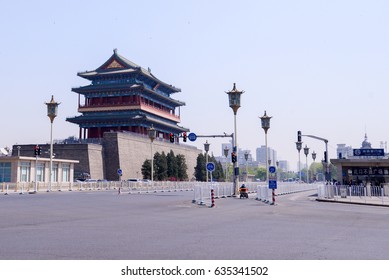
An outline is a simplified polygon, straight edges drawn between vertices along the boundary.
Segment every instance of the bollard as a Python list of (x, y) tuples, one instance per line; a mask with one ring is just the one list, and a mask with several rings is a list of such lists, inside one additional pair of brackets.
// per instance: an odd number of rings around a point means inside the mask
[(193, 189), (193, 193), (194, 195), (192, 201), (192, 203), (196, 203), (196, 185), (194, 185)]
[(382, 204), (384, 204), (384, 189), (382, 185), (381, 187), (381, 192)]
[(214, 189), (211, 189), (211, 207), (210, 205), (211, 208), (215, 206), (214, 193)]
[(205, 205), (204, 200), (203, 202), (202, 191), (202, 187), (200, 184), (200, 200), (199, 205)]
[(5, 195), (8, 195), (9, 185), (7, 183), (6, 187), (6, 191)]

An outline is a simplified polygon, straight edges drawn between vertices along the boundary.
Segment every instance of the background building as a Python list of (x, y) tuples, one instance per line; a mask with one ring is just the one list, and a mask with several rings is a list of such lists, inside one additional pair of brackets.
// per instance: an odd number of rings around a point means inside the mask
[[(265, 164), (266, 166), (266, 147), (267, 146), (263, 145), (262, 146), (256, 149), (256, 160), (261, 164)], [(276, 165), (277, 157), (277, 152), (271, 148), (269, 146), (268, 149), (268, 160), (271, 160), (271, 165)]]

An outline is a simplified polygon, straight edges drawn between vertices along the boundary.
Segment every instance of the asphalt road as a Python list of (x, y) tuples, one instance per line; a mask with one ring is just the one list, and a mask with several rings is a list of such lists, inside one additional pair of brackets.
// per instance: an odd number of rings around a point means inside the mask
[(145, 194), (118, 194), (114, 191), (92, 192), (59, 192), (18, 195), (0, 196), (0, 259), (5, 260), (32, 259), (39, 260), (85, 259), (90, 260), (106, 259), (111, 260), (168, 260), (217, 259), (221, 260), (266, 259), (272, 260), (373, 259), (389, 259), (389, 208), (384, 207), (340, 204), (317, 202), (312, 191), (277, 197), (277, 205), (273, 206), (257, 201), (251, 198), (247, 200), (234, 198), (217, 199), (215, 208), (210, 208), (191, 203), (193, 192), (184, 192)]

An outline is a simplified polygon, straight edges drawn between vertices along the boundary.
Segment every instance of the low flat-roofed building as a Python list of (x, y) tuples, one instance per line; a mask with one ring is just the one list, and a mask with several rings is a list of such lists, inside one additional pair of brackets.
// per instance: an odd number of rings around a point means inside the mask
[[(35, 187), (45, 188), (49, 185), (50, 179), (49, 180), (50, 173), (50, 159), (48, 158), (20, 156), (0, 156), (0, 181), (4, 187), (5, 184), (10, 183), (22, 184), (28, 186), (28, 188)], [(78, 162), (77, 160), (57, 159), (52, 159), (52, 184), (55, 188), (62, 187), (69, 187), (73, 184), (74, 166)]]
[(335, 165), (337, 169), (337, 181), (346, 185), (362, 185), (381, 186), (389, 183), (389, 155), (385, 153), (384, 149), (378, 149), (372, 148), (372, 146), (367, 140), (367, 136), (366, 133), (360, 149), (352, 149), (352, 155), (348, 155), (347, 158), (339, 155), (339, 159), (331, 159), (331, 163)]

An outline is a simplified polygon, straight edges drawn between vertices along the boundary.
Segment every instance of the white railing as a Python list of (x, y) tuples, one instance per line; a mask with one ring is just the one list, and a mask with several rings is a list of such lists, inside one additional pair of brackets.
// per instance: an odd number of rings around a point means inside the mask
[[(312, 190), (316, 190), (317, 189), (317, 185), (316, 184), (294, 183), (285, 182), (281, 182), (277, 184), (277, 189), (275, 189), (275, 195), (277, 196), (294, 193)], [(257, 187), (257, 195), (256, 199), (267, 203), (271, 201), (272, 201), (272, 190), (267, 187), (269, 186), (263, 185)]]
[[(119, 193), (140, 194), (164, 192), (193, 191), (193, 197), (192, 202), (205, 205), (210, 203), (211, 197), (211, 189), (214, 189), (214, 198), (220, 198), (231, 197), (234, 193), (233, 182), (178, 182), (164, 181), (144, 182), (122, 181), (90, 181), (86, 182), (52, 182), (51, 188), (48, 183), (38, 182), (36, 187), (34, 182), (8, 183), (0, 183), (0, 192), (6, 194), (19, 194), (39, 192), (56, 191), (100, 191), (115, 190)], [(248, 193), (255, 193), (257, 200), (267, 202), (271, 200), (272, 192), (264, 182), (243, 182), (248, 190)], [(318, 188), (313, 184), (301, 184), (287, 183), (280, 182), (276, 191), (276, 195), (281, 195), (296, 192), (309, 190)]]
[(56, 182), (52, 182), (50, 187), (49, 182), (38, 182), (35, 186), (34, 182), (4, 183), (0, 183), (0, 192), (6, 194), (18, 193), (20, 194), (36, 192), (59, 191), (84, 191), (88, 190), (92, 191), (107, 190), (117, 190), (122, 192), (135, 193), (167, 192), (186, 191), (193, 190), (193, 182), (152, 182), (143, 182), (121, 181), (91, 181), (87, 182), (64, 182), (60, 183)]
[(382, 205), (389, 204), (389, 186), (364, 186), (350, 185), (322, 185), (318, 187), (318, 199), (323, 200), (345, 202), (356, 203)]
[[(234, 194), (233, 183), (213, 183), (197, 182), (194, 186), (194, 196), (192, 202), (202, 205), (206, 205), (210, 204), (211, 196), (211, 189), (215, 190), (214, 191), (214, 198), (219, 198), (230, 197)], [(256, 193), (256, 200), (262, 201), (266, 203), (272, 201), (272, 191), (264, 182), (260, 183), (256, 182), (244, 182), (246, 188), (248, 188), (248, 193)], [(311, 190), (317, 190), (317, 184), (300, 184), (296, 183), (280, 182), (277, 187), (275, 193), (277, 196), (292, 193)]]

